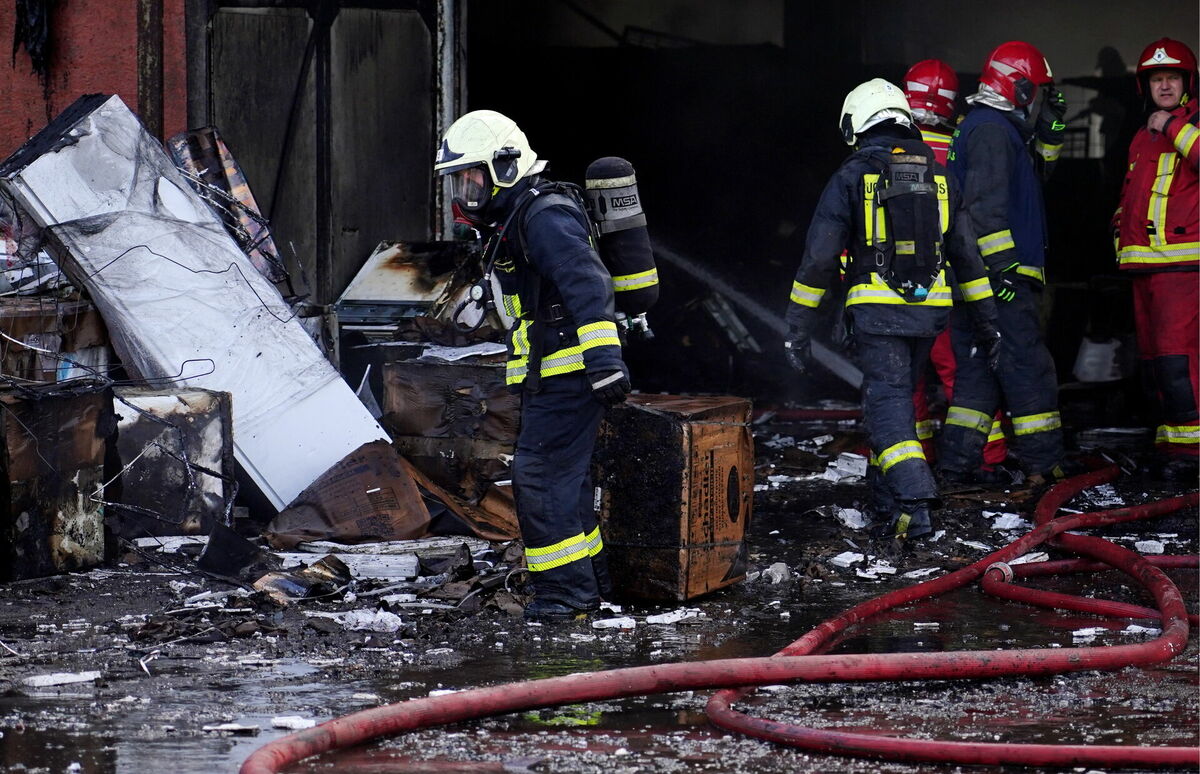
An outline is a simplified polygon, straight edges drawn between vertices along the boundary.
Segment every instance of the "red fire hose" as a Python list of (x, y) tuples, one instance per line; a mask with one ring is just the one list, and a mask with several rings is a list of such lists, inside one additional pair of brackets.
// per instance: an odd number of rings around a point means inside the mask
[[(628, 668), (475, 689), (413, 700), (354, 713), (273, 741), (254, 752), (241, 767), (241, 774), (270, 774), (304, 758), (387, 735), (460, 721), (544, 707), (676, 691), (753, 686), (793, 682), (821, 682), (956, 679), (1048, 674), (1154, 664), (1168, 660), (1185, 649), (1188, 633), (1187, 615), (1179, 590), (1161, 570), (1143, 557), (1101, 539), (1062, 534), (1066, 531), (1151, 517), (1197, 504), (1196, 494), (1136, 507), (1050, 519), (1072, 494), (1116, 476), (1116, 468), (1073, 479), (1049, 491), (1038, 508), (1038, 527), (1015, 542), (954, 573), (878, 597), (825, 622), (774, 656)], [(880, 612), (958, 588), (980, 578), (995, 563), (1008, 561), (1049, 540), (1131, 575), (1152, 593), (1162, 625), (1162, 635), (1138, 644), (1102, 647), (925, 653), (810, 655), (846, 628)], [(981, 744), (902, 739), (796, 727), (744, 716), (729, 707), (744, 692), (723, 690), (711, 698), (706, 712), (717, 726), (813, 750), (887, 759), (972, 763), (1010, 763), (1030, 765), (1196, 766), (1200, 761), (1198, 748)]]

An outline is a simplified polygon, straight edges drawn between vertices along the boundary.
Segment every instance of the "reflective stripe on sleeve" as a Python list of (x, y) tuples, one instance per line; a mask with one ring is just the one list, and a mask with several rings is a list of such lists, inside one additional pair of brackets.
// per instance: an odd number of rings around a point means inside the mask
[(1020, 265), (1014, 271), (1019, 275), (1029, 277), (1037, 280), (1043, 284), (1045, 283), (1045, 268), (1032, 266)]
[(525, 555), (528, 568), (531, 572), (539, 572), (553, 569), (578, 560), (588, 558), (589, 550), (587, 539), (580, 533), (552, 545), (539, 548), (525, 548)]
[(963, 283), (960, 286), (964, 300), (971, 302), (993, 297), (990, 281), (987, 277)]
[(990, 415), (971, 409), (952, 405), (948, 410), (945, 425), (950, 426), (960, 426), (981, 433), (987, 433), (991, 427), (993, 419)]
[(1200, 129), (1189, 123), (1185, 123), (1183, 128), (1179, 132), (1175, 141), (1175, 145), (1181, 155), (1187, 157), (1200, 135)]
[(977, 239), (977, 243), (982, 257), (987, 257), (1004, 250), (1015, 249), (1015, 243), (1012, 236), (1011, 230), (1006, 229), (1001, 231), (986, 235)]
[(1023, 436), (1055, 430), (1061, 428), (1061, 418), (1059, 412), (1053, 411), (1038, 414), (1012, 417), (1013, 430), (1016, 436)]
[(1063, 147), (1062, 143), (1054, 145), (1044, 143), (1039, 140), (1035, 142), (1035, 150), (1046, 162), (1053, 162), (1059, 159)]
[(615, 323), (608, 321), (600, 321), (580, 326), (576, 331), (579, 342), (578, 351), (582, 352), (598, 346), (620, 346), (620, 341)]
[(805, 285), (795, 280), (793, 284), (790, 298), (792, 302), (811, 308), (817, 308), (826, 291), (823, 289)]

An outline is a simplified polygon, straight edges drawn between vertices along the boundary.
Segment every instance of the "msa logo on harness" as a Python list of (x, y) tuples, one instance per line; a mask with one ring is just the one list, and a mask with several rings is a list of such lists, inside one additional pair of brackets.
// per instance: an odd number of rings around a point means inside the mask
[(862, 272), (877, 274), (894, 291), (909, 302), (923, 302), (941, 274), (945, 263), (943, 234), (948, 224), (948, 206), (944, 176), (936, 175), (932, 152), (923, 145), (907, 143), (894, 149), (886, 156), (873, 156), (871, 160), (877, 172), (864, 175), (865, 243), (869, 249), (865, 258), (868, 265), (859, 267)]

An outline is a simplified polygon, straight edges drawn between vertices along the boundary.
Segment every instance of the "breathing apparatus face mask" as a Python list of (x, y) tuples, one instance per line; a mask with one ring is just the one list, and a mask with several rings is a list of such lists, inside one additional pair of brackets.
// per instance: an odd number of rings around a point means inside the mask
[(491, 187), (486, 168), (482, 166), (477, 166), (455, 171), (450, 174), (450, 191), (453, 204), (469, 219), (476, 220), (491, 197), (490, 192)]
[(1031, 130), (1035, 128), (1041, 114), (1046, 108), (1046, 104), (1055, 89), (1053, 82), (1039, 86), (1032, 102), (1023, 109), (1025, 112), (1025, 126)]

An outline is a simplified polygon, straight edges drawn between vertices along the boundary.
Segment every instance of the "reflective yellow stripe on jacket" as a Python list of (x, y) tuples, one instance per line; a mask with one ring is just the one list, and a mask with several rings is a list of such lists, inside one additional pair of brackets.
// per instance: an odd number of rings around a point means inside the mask
[(1147, 215), (1147, 219), (1153, 226), (1149, 233), (1149, 243), (1151, 247), (1159, 247), (1167, 245), (1166, 234), (1168, 195), (1178, 165), (1179, 155), (1173, 151), (1159, 155), (1155, 180), (1150, 192)]
[(1120, 248), (1118, 255), (1119, 260), (1122, 265), (1133, 264), (1147, 265), (1160, 264), (1168, 264), (1200, 259), (1200, 242), (1188, 242), (1186, 243), (1173, 243), (1156, 246), (1130, 245)]
[[(621, 346), (615, 323), (607, 321), (600, 321), (581, 326), (576, 330), (579, 344), (554, 351), (542, 357), (539, 372), (542, 377), (554, 376), (585, 369), (584, 351), (599, 346)], [(506, 385), (522, 383), (528, 374), (529, 339), (528, 332), (531, 321), (521, 319), (513, 333), (513, 355), (506, 365)]]
[(897, 293), (876, 273), (871, 273), (868, 282), (862, 282), (851, 287), (847, 295), (846, 306), (869, 303), (935, 307), (952, 307), (952, 296), (943, 270), (938, 276), (925, 299), (918, 302), (909, 302)]

